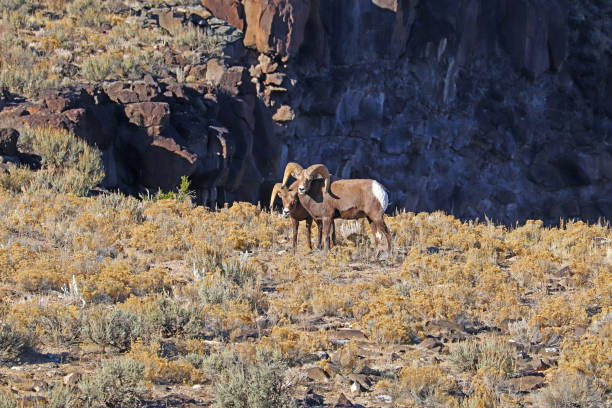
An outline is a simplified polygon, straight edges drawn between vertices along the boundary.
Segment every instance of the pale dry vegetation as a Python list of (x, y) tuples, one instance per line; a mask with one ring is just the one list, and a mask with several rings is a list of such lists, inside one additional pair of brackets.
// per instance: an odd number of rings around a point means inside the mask
[(183, 63), (194, 64), (205, 62), (209, 57), (221, 55), (223, 45), (232, 39), (223, 35), (217, 35), (194, 26), (185, 26), (169, 32), (158, 26), (147, 22), (146, 15), (140, 11), (156, 7), (183, 5), (197, 5), (199, 2), (179, 1), (126, 2), (119, 0), (100, 1), (88, 0), (38, 0), (34, 1), (4, 0), (0, 2), (0, 89), (4, 88), (14, 94), (29, 97), (36, 97), (43, 91), (82, 82), (94, 82), (123, 79), (138, 80), (148, 73), (165, 76), (175, 71), (175, 56), (184, 59)]
[[(30, 353), (61, 349), (73, 357), (62, 364), (63, 371), (80, 370), (84, 377), (73, 387), (62, 386), (60, 377), (48, 381), (48, 389), (39, 391), (48, 401), (68, 399), (75, 406), (88, 405), (88, 394), (119, 398), (106, 388), (107, 377), (117, 371), (129, 389), (118, 404), (144, 404), (159, 397), (160, 387), (202, 384), (201, 401), (215, 401), (218, 406), (266, 406), (268, 397), (282, 406), (292, 406), (309, 380), (298, 376), (297, 383), (284, 376), (299, 367), (319, 366), (331, 377), (330, 383), (317, 383), (317, 391), (333, 399), (340, 391), (365, 404), (407, 406), (555, 406), (578, 395), (594, 407), (609, 401), (612, 388), (611, 360), (612, 234), (609, 225), (569, 222), (552, 229), (535, 220), (511, 229), (488, 222), (463, 222), (442, 213), (400, 213), (386, 218), (394, 236), (396, 252), (389, 260), (374, 260), (372, 243), (365, 239), (369, 232), (360, 222), (338, 221), (339, 243), (327, 258), (308, 252), (301, 233), (297, 255), (289, 253), (290, 222), (243, 202), (215, 211), (193, 206), (187, 193), (140, 200), (114, 193), (85, 198), (40, 187), (0, 190), (0, 319), (8, 329), (1, 339), (11, 352), (2, 358), (13, 366)], [(525, 356), (546, 363), (535, 369), (545, 385), (526, 394), (510, 386), (529, 371)], [(375, 382), (368, 391), (354, 395), (336, 379), (366, 372)], [(347, 342), (338, 338), (338, 328), (352, 328), (362, 337)], [(442, 350), (422, 348), (418, 343), (431, 338), (443, 344)], [(235, 395), (251, 395), (252, 403), (236, 405)], [(91, 360), (109, 360), (99, 371), (92, 370)], [(230, 349), (231, 357), (217, 354)]]

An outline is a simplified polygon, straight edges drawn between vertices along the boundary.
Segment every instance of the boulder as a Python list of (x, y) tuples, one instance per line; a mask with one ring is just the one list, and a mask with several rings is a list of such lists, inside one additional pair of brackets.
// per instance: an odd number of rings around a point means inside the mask
[(2, 128), (0, 131), (0, 155), (10, 156), (14, 156), (18, 154), (17, 146), (17, 142), (19, 137), (19, 133), (15, 129), (9, 128)]
[(296, 55), (304, 40), (304, 31), (310, 12), (310, 0), (243, 0), (246, 23), (246, 30), (243, 44), (248, 47), (255, 47), (258, 51), (266, 53), (274, 52), (282, 57), (287, 57)]
[(293, 110), (290, 106), (287, 105), (283, 105), (278, 108), (276, 112), (273, 116), (272, 119), (278, 122), (287, 122), (291, 121), (295, 118), (295, 114)]
[(170, 108), (168, 103), (164, 102), (142, 102), (138, 103), (132, 103), (125, 105), (124, 111), (128, 119), (128, 121), (138, 126), (145, 127), (149, 127), (158, 126), (162, 127), (168, 124), (170, 117)]
[(240, 30), (244, 32), (245, 23), (244, 8), (240, 0), (203, 0), (203, 5), (207, 8), (217, 17), (225, 21)]

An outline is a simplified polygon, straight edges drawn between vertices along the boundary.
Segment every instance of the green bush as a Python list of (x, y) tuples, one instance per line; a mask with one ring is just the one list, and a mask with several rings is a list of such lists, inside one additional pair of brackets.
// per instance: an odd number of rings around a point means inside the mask
[(130, 347), (132, 342), (139, 338), (146, 337), (149, 333), (142, 321), (140, 316), (132, 312), (116, 309), (111, 311), (98, 309), (85, 314), (83, 319), (82, 332), (82, 337), (90, 340), (94, 343), (104, 347), (110, 346), (122, 351), (127, 351)]
[(31, 345), (31, 338), (28, 333), (23, 332), (10, 323), (0, 322), (0, 362), (6, 362), (14, 359), (20, 355), (25, 349)]
[(19, 146), (21, 150), (32, 152), (41, 156), (43, 168), (35, 173), (28, 186), (23, 187), (27, 189), (47, 188), (60, 193), (70, 193), (80, 196), (87, 195), (89, 191), (104, 179), (104, 171), (100, 151), (96, 148), (92, 147), (66, 130), (40, 127), (34, 129), (26, 127), (20, 130)]
[(188, 304), (176, 298), (171, 298), (158, 296), (156, 300), (157, 310), (152, 313), (148, 318), (151, 324), (155, 329), (160, 331), (165, 336), (171, 336), (181, 334), (190, 337), (194, 337), (201, 333), (201, 308), (195, 305)]
[(137, 361), (126, 358), (111, 360), (104, 363), (101, 369), (91, 376), (85, 378), (79, 382), (78, 386), (81, 396), (81, 400), (89, 407), (140, 407), (147, 390), (143, 380), (144, 374), (144, 365)]
[(290, 396), (289, 391), (284, 384), (284, 377), (287, 366), (278, 354), (267, 352), (258, 351), (255, 358), (255, 362), (251, 364), (227, 353), (216, 358), (211, 357), (204, 362), (210, 372), (213, 366), (220, 371), (215, 382), (216, 406), (222, 408), (234, 408), (297, 407), (294, 399)]
[(80, 406), (80, 401), (78, 392), (70, 387), (59, 384), (53, 388), (48, 392), (46, 397), (47, 401), (45, 406), (49, 408), (76, 408)]

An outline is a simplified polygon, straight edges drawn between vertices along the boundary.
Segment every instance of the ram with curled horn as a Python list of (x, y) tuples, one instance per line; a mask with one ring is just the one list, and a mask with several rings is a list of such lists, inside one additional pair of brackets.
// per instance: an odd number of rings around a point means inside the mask
[[(297, 237), (299, 222), (305, 219), (306, 223), (308, 248), (312, 250), (311, 237), (311, 229), (313, 219), (300, 203), (297, 194), (297, 180), (289, 188), (280, 183), (276, 183), (273, 188), (270, 201), (270, 210), (273, 211), (273, 204), (277, 195), (281, 198), (283, 204), (282, 217), (290, 217), (292, 221), (293, 232), (292, 237), (292, 247), (294, 254), (297, 246)], [(318, 236), (317, 247), (321, 249), (322, 243), (322, 232), (323, 228), (321, 220), (315, 220), (318, 227)], [(331, 226), (331, 238), (334, 245), (336, 245), (335, 226)], [(317, 184), (323, 184), (321, 179)]]
[[(303, 171), (298, 183), (298, 197), (301, 204), (313, 219), (323, 221), (324, 250), (327, 254), (330, 244), (328, 235), (335, 218), (350, 219), (366, 218), (370, 224), (375, 239), (376, 255), (378, 255), (379, 241), (384, 237), (387, 242), (387, 251), (389, 257), (392, 252), (392, 239), (391, 234), (384, 220), (384, 214), (389, 204), (388, 194), (382, 184), (372, 179), (351, 179), (339, 180), (332, 182), (327, 193), (325, 185), (317, 178), (310, 183), (300, 184), (308, 177), (304, 176), (314, 165)], [(328, 175), (327, 168), (325, 171), (317, 170), (311, 174)]]
[(297, 179), (299, 183), (298, 190), (299, 194), (304, 194), (309, 191), (312, 182), (316, 176), (321, 176), (325, 180), (324, 185), (324, 191), (329, 194), (330, 182), (331, 176), (326, 166), (322, 164), (314, 164), (303, 170)]

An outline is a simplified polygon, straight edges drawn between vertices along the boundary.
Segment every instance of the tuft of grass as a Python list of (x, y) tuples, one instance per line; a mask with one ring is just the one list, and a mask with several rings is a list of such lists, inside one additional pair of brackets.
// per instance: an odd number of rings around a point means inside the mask
[(92, 147), (66, 130), (41, 127), (33, 129), (26, 127), (20, 130), (19, 146), (21, 150), (32, 152), (41, 156), (43, 168), (35, 173), (32, 179), (20, 177), (30, 184), (21, 188), (33, 189), (48, 188), (59, 193), (71, 193), (81, 197), (87, 195), (91, 189), (100, 183), (104, 177), (104, 171), (100, 151), (96, 148)]
[(573, 374), (559, 373), (549, 385), (533, 395), (534, 405), (543, 408), (572, 408), (576, 407), (589, 408), (605, 407), (605, 402), (603, 393), (596, 380), (591, 377)]
[(215, 382), (216, 407), (223, 408), (264, 408), (269, 407), (288, 408), (297, 406), (284, 383), (285, 372), (287, 368), (286, 364), (278, 354), (269, 352), (257, 351), (254, 363), (250, 363), (230, 354), (224, 355), (217, 359), (209, 359), (222, 371)]
[(29, 334), (22, 331), (10, 323), (0, 322), (0, 362), (5, 362), (13, 360), (26, 350), (31, 345), (32, 340)]
[(458, 370), (468, 372), (475, 372), (479, 370), (483, 370), (494, 369), (504, 377), (511, 376), (515, 371), (515, 364), (513, 358), (513, 351), (507, 343), (503, 339), (497, 338), (489, 338), (479, 342), (472, 340), (465, 341), (458, 344), (452, 349), (449, 356), (449, 360)]
[(78, 383), (78, 387), (81, 395), (81, 399), (86, 406), (91, 407), (122, 407), (129, 408), (142, 406), (142, 402), (147, 391), (144, 381), (144, 365), (137, 361), (127, 358), (122, 358), (113, 360), (106, 361), (101, 369), (91, 376), (85, 378)]
[(132, 342), (146, 333), (140, 316), (135, 313), (119, 309), (109, 310), (94, 310), (84, 315), (82, 330), (82, 337), (88, 339), (94, 343), (104, 347), (110, 346), (115, 348), (120, 351), (125, 351), (129, 349)]

